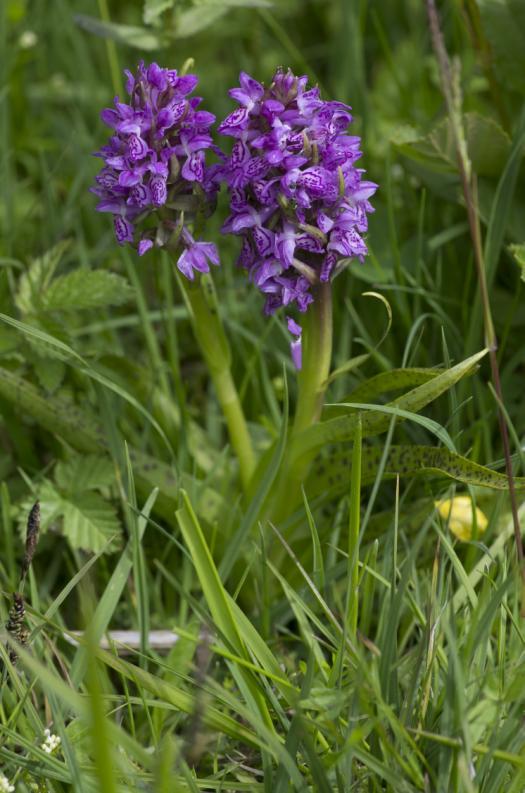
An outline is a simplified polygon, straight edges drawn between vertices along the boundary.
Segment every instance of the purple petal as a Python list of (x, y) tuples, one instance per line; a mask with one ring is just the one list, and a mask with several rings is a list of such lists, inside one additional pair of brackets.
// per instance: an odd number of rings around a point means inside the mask
[(133, 242), (133, 225), (123, 217), (117, 214), (114, 218), (114, 228), (117, 241), (121, 246), (126, 242)]
[(185, 96), (193, 91), (197, 86), (199, 81), (197, 75), (188, 74), (183, 76), (177, 77), (172, 84), (173, 88), (180, 94)]
[(241, 87), (245, 92), (248, 95), (255, 101), (259, 100), (264, 95), (264, 87), (257, 81), (245, 72), (241, 72), (239, 78)]
[(127, 150), (129, 159), (133, 162), (143, 159), (148, 155), (149, 148), (146, 142), (138, 135), (133, 133), (128, 137)]
[(189, 181), (193, 181), (202, 182), (204, 174), (204, 156), (202, 152), (193, 152), (187, 159), (182, 168), (182, 176)]
[(261, 226), (254, 226), (252, 230), (252, 237), (255, 243), (256, 249), (261, 256), (267, 256), (273, 253), (274, 248), (275, 234), (271, 231)]
[(138, 249), (138, 254), (139, 256), (143, 256), (147, 251), (153, 247), (153, 241), (149, 239), (143, 239), (139, 242)]
[(225, 118), (223, 122), (219, 125), (218, 130), (220, 134), (235, 136), (239, 136), (245, 128), (249, 120), (249, 116), (248, 111), (244, 108), (238, 108)]
[(287, 325), (288, 331), (292, 334), (297, 336), (301, 336), (302, 332), (301, 326), (291, 317), (287, 317)]
[(300, 338), (290, 343), (290, 348), (292, 360), (296, 370), (300, 371), (302, 367), (302, 339)]
[(160, 206), (166, 203), (167, 197), (167, 188), (166, 179), (160, 175), (154, 175), (150, 180), (149, 185), (152, 201), (155, 206)]

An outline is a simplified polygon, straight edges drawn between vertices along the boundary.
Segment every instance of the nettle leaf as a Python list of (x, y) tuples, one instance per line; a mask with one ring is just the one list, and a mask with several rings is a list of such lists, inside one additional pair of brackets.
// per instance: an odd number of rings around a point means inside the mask
[[(72, 356), (67, 353), (67, 346), (70, 341), (70, 337), (63, 323), (54, 317), (40, 313), (27, 316), (25, 320), (26, 325), (30, 326), (34, 333), (26, 333), (23, 338), (24, 344), (32, 351), (27, 357), (35, 363), (46, 362), (50, 360), (61, 361), (70, 361)], [(48, 336), (63, 343), (59, 346), (48, 341)]]
[(43, 296), (42, 305), (47, 311), (92, 309), (113, 305), (119, 305), (129, 300), (133, 294), (133, 290), (126, 279), (114, 273), (103, 270), (91, 270), (79, 268), (54, 280)]
[(357, 386), (337, 404), (326, 404), (323, 409), (323, 418), (332, 418), (342, 415), (346, 415), (351, 412), (355, 412), (358, 408), (349, 408), (344, 406), (344, 402), (369, 402), (388, 392), (400, 390), (404, 388), (418, 386), (431, 381), (440, 374), (440, 370), (423, 368), (406, 368), (402, 369), (395, 369), (377, 374)]
[[(474, 462), (445, 448), (407, 445), (390, 446), (384, 469), (383, 478), (391, 478), (396, 476), (411, 477), (419, 473), (440, 474), (469, 485), (487, 487), (499, 490), (507, 490), (509, 481), (506, 476)], [(329, 454), (316, 460), (307, 482), (306, 491), (309, 497), (314, 498), (329, 492), (331, 497), (348, 491), (350, 482), (351, 460), (351, 449), (333, 448)], [(375, 480), (384, 450), (379, 447), (362, 447), (362, 484), (370, 484)], [(517, 489), (525, 489), (525, 477), (514, 479)]]
[(91, 414), (85, 409), (81, 410), (70, 399), (58, 394), (49, 398), (31, 383), (18, 375), (0, 366), (0, 395), (13, 405), (21, 414), (30, 418), (45, 429), (57, 435), (78, 451), (87, 452), (95, 452), (104, 446), (104, 439), (100, 428)]
[(104, 22), (96, 18), (81, 14), (77, 14), (73, 17), (77, 25), (88, 32), (101, 37), (111, 39), (135, 48), (150, 51), (160, 49), (168, 45), (169, 41), (167, 35), (163, 32), (155, 32), (145, 27), (124, 25), (110, 22)]
[[(40, 525), (42, 533), (52, 530), (59, 531), (68, 541), (72, 548), (96, 553), (105, 549), (108, 553), (118, 550), (122, 537), (122, 531), (115, 509), (101, 496), (94, 492), (79, 493), (69, 496), (63, 494), (50, 480), (43, 480), (39, 485), (36, 495), (40, 503), (41, 517)], [(21, 536), (24, 536), (27, 516), (35, 500), (35, 494), (31, 494), (20, 506), (18, 523)], [(113, 542), (107, 542), (113, 538)]]
[[(444, 174), (455, 174), (457, 170), (457, 157), (451, 120), (447, 118), (437, 124), (427, 135), (421, 136), (414, 130), (402, 129), (392, 142), (404, 156), (431, 171)], [(506, 163), (510, 150), (511, 142), (509, 137), (500, 125), (491, 118), (473, 112), (464, 114), (464, 125), (468, 151), (473, 167), (478, 176), (499, 177)]]
[[(385, 408), (416, 414), (424, 407), (436, 399), (472, 370), (488, 351), (483, 350), (449, 369), (443, 371), (429, 381), (411, 390), (384, 406), (378, 406), (378, 413), (372, 409), (335, 418), (316, 424), (298, 435), (293, 446), (293, 456), (297, 457), (319, 450), (327, 445), (347, 440), (353, 440), (358, 419), (362, 422), (362, 437), (370, 437), (387, 431), (393, 417), (383, 412)], [(406, 416), (399, 416), (398, 421), (403, 421)]]
[(77, 494), (70, 499), (62, 498), (61, 506), (62, 520), (62, 532), (73, 548), (89, 551), (96, 553), (102, 551), (110, 539), (114, 538), (108, 549), (110, 551), (116, 551), (122, 536), (120, 524), (113, 507), (98, 494), (93, 492)]
[(62, 257), (70, 244), (70, 240), (63, 240), (56, 245), (42, 256), (32, 261), (28, 269), (19, 280), (15, 303), (17, 307), (22, 314), (32, 313), (40, 308), (41, 295), (47, 288)]
[(66, 371), (66, 365), (62, 360), (47, 358), (38, 358), (34, 361), (33, 366), (34, 371), (42, 387), (47, 393), (52, 394), (60, 387), (64, 379)]
[(55, 480), (62, 490), (71, 493), (107, 487), (115, 482), (115, 472), (114, 465), (108, 457), (98, 455), (76, 456), (67, 461), (58, 463), (55, 469)]
[(509, 250), (512, 255), (520, 268), (521, 268), (521, 279), (525, 282), (525, 243), (515, 244), (509, 246)]

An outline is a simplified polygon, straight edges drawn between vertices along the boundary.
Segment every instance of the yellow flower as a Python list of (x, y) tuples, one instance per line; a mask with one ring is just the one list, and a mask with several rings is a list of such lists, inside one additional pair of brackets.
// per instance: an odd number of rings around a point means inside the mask
[[(466, 541), (470, 540), (472, 537), (474, 521), (474, 506), (469, 496), (457, 496), (452, 499), (447, 499), (435, 502), (435, 505), (439, 514), (448, 524), (449, 529), (459, 540)], [(480, 509), (476, 507), (475, 512), (477, 527), (477, 532), (480, 536), (486, 529), (488, 524), (488, 520), (486, 516)]]

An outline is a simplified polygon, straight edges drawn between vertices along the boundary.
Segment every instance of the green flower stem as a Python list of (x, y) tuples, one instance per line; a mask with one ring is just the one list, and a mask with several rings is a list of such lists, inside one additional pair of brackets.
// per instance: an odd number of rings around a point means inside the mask
[(219, 314), (217, 301), (212, 279), (209, 275), (202, 275), (194, 282), (190, 282), (183, 278), (178, 278), (190, 315), (194, 332), (214, 384), (219, 402), (227, 425), (230, 441), (238, 459), (242, 484), (245, 492), (255, 469), (255, 457), (244, 414), (237, 390), (231, 374), (231, 354), (229, 344)]
[(299, 393), (295, 417), (292, 429), (288, 451), (285, 458), (271, 517), (276, 521), (282, 520), (290, 514), (297, 505), (300, 497), (300, 487), (309, 469), (312, 459), (311, 455), (298, 455), (294, 453), (295, 442), (300, 433), (318, 421), (321, 415), (325, 392), (329, 375), (332, 352), (333, 326), (332, 319), (332, 297), (331, 284), (327, 283), (318, 285), (314, 291), (314, 301), (305, 316), (302, 337), (303, 348), (302, 365), (298, 378)]
[(314, 302), (305, 316), (303, 331), (303, 345), (302, 366), (298, 378), (299, 394), (292, 434), (296, 435), (313, 424), (320, 418), (325, 390), (330, 368), (332, 348), (332, 303), (331, 284), (325, 283), (318, 286), (314, 293)]

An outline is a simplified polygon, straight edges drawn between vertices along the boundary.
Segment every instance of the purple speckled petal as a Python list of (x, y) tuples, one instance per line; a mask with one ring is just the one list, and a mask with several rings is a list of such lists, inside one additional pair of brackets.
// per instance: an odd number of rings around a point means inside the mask
[(166, 203), (167, 197), (167, 186), (165, 178), (159, 175), (155, 175), (150, 179), (149, 186), (153, 205), (158, 207)]
[(134, 233), (133, 225), (123, 217), (119, 215), (114, 215), (114, 228), (117, 241), (121, 246), (126, 242), (133, 242), (133, 231)]
[(197, 152), (193, 152), (187, 159), (182, 168), (182, 176), (189, 181), (193, 181), (202, 182), (204, 175), (204, 154), (199, 151)]

